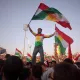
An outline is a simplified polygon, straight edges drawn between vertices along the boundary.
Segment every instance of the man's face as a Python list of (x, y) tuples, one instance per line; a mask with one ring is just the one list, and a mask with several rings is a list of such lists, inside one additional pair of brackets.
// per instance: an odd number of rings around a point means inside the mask
[(40, 28), (38, 28), (38, 33), (41, 33), (42, 31), (42, 29)]

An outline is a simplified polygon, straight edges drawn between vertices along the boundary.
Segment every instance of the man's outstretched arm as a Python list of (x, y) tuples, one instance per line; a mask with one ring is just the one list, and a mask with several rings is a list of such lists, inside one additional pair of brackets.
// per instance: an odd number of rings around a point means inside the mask
[(53, 34), (49, 35), (44, 35), (44, 38), (49, 38), (55, 35), (55, 31)]
[(33, 31), (30, 27), (29, 23), (28, 26), (28, 27), (31, 33), (35, 36), (36, 36), (36, 33), (34, 32)]

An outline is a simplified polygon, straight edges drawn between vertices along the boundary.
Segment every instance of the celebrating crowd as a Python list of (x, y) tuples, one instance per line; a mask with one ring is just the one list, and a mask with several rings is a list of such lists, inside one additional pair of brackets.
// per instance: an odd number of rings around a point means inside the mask
[(40, 62), (37, 63), (33, 65), (32, 62), (28, 62), (25, 60), (23, 59), (25, 58), (20, 59), (19, 57), (12, 55), (14, 56), (12, 56), (8, 54), (6, 54), (6, 55), (2, 57), (0, 54), (0, 80), (79, 80), (80, 78), (80, 64), (79, 60), (77, 63), (77, 61), (75, 62), (72, 60), (68, 58), (66, 58), (61, 62), (57, 62), (56, 60), (50, 61), (52, 62), (44, 61), (44, 63)]

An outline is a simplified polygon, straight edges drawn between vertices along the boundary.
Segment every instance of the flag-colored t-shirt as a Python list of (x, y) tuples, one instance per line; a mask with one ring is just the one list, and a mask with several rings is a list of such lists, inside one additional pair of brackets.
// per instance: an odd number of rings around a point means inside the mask
[(38, 34), (36, 34), (36, 33), (32, 31), (32, 33), (35, 37), (35, 46), (42, 46), (43, 44), (43, 39), (45, 38), (49, 38), (50, 36), (50, 35)]
[(45, 38), (49, 38), (49, 35), (40, 34), (36, 34), (35, 38), (36, 36), (35, 42), (35, 46), (42, 46), (43, 44), (43, 39)]
[(42, 46), (43, 44), (44, 34), (36, 34), (35, 38), (36, 36), (35, 41), (35, 46)]

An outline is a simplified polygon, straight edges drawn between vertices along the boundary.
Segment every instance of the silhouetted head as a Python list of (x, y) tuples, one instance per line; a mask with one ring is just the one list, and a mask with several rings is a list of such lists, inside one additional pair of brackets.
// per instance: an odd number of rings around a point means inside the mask
[(41, 80), (42, 72), (42, 67), (38, 64), (34, 65), (33, 64), (32, 70), (32, 74), (34, 77), (35, 78)]
[(57, 63), (56, 62), (54, 59), (52, 62), (52, 67), (55, 67)]
[(62, 62), (71, 63), (69, 64), (74, 64), (73, 60), (72, 60), (68, 58), (67, 58)]
[(30, 77), (31, 73), (29, 68), (24, 67), (23, 70), (19, 76), (19, 80), (26, 80)]
[(5, 59), (6, 57), (6, 59), (10, 57), (10, 54), (6, 54)]
[(4, 67), (3, 65), (3, 70), (4, 76), (6, 80), (17, 80), (17, 79), (19, 75), (22, 71), (23, 69), (23, 65), (22, 61), (19, 57), (15, 56), (11, 56), (8, 58), (7, 59), (5, 62)]
[(63, 62), (63, 63), (56, 64), (55, 68), (54, 69), (53, 79), (54, 78), (53, 80), (78, 80), (80, 75), (79, 70), (72, 64)]
[(38, 34), (41, 34), (42, 33), (42, 29), (40, 28), (38, 28)]

